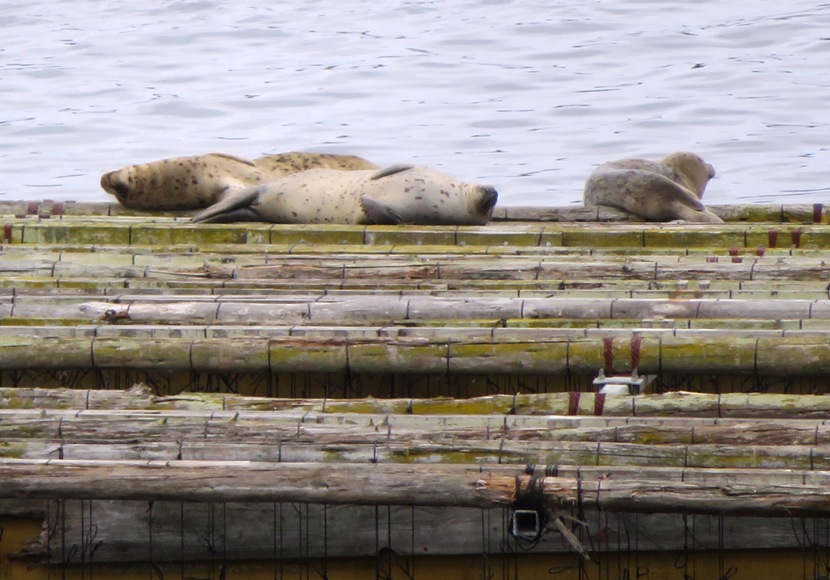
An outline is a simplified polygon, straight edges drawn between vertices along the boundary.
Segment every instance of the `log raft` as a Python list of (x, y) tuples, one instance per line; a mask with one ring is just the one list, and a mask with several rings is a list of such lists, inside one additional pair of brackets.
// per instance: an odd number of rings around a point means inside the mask
[[(535, 549), (550, 554), (573, 551), (557, 519), (571, 513), (586, 522), (585, 549), (619, 553), (634, 531), (651, 534), (650, 550), (688, 550), (690, 517), (698, 548), (800, 548), (808, 541), (793, 534), (795, 517), (822, 527), (830, 513), (830, 412), (829, 221), (823, 206), (714, 206), (726, 224), (647, 224), (610, 209), (502, 207), (485, 227), (192, 225), (186, 215), (145, 215), (110, 204), (0, 202), (0, 518), (35, 517), (44, 524), (40, 536), (14, 554), (38, 562), (67, 565), (80, 555), (103, 562), (200, 560), (217, 553), (204, 539), (219, 532), (214, 514), (222, 506), (224, 550), (233, 558), (272, 558), (278, 542), (291, 557), (377, 555), (380, 508), (388, 514), (388, 535), (400, 555), (502, 553), (510, 541), (514, 509), (536, 511), (556, 532), (536, 538)], [(599, 375), (646, 378), (643, 394), (600, 394), (592, 382)]]

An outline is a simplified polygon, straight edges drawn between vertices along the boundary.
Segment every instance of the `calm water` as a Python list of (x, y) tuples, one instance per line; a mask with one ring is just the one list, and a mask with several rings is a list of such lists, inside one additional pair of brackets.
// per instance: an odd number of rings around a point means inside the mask
[(101, 172), (132, 163), (219, 150), (248, 157), (291, 149), (357, 153), (381, 164), (410, 161), (436, 166), (460, 178), (491, 183), (499, 189), (501, 204), (563, 205), (581, 201), (581, 188), (592, 167), (606, 160), (630, 156), (657, 157), (680, 148), (693, 150), (715, 165), (720, 175), (707, 192), (708, 203), (751, 202), (830, 202), (830, 4), (796, 0), (610, 1), (456, 0), (364, 1), (298, 0), (251, 4), (205, 0), (168, 2), (108, 3), (85, 0), (5, 1), (0, 5), (0, 96), (0, 199), (112, 200), (97, 185)]

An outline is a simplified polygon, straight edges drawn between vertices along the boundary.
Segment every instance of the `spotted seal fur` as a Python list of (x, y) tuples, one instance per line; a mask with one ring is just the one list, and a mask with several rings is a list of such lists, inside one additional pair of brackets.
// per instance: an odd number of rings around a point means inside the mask
[(346, 171), (323, 168), (312, 169), (283, 177), (275, 181), (236, 192), (194, 216), (195, 223), (225, 223), (243, 221), (257, 221), (277, 223), (302, 223), (461, 225), (483, 225), (489, 221), (498, 196), (494, 187), (463, 182), (425, 166), (395, 165), (379, 171), (368, 170)]

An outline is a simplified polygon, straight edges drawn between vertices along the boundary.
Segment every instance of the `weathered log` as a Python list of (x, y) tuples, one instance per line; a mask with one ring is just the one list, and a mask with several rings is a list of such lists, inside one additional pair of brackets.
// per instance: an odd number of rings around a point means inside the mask
[[(755, 204), (707, 205), (708, 209), (726, 221), (767, 222), (828, 223), (828, 216), (823, 210), (823, 204)], [(640, 221), (640, 219), (627, 212), (610, 207), (602, 206), (551, 207), (543, 206), (499, 206), (494, 210), (493, 221), (558, 221), (562, 222), (575, 221)]]
[(223, 298), (176, 296), (159, 297), (119, 296), (117, 304), (110, 301), (85, 301), (83, 297), (59, 300), (12, 300), (7, 306), (0, 301), (10, 317), (29, 320), (38, 318), (133, 324), (269, 324), (354, 324), (432, 321), (491, 320), (611, 320), (636, 321), (660, 319), (709, 321), (718, 319), (741, 320), (830, 320), (830, 307), (825, 300), (802, 300), (796, 299), (760, 300), (592, 298), (541, 298), (402, 296), (398, 294), (369, 296), (353, 295), (330, 296), (317, 294), (259, 297)]
[[(36, 501), (0, 500), (0, 513), (6, 513), (9, 501), (46, 520), (40, 537), (14, 556), (36, 562), (76, 562), (93, 554), (95, 562), (145, 561), (151, 552), (155, 562), (176, 562), (211, 559), (219, 552), (230, 559), (331, 558), (341, 556), (375, 556), (386, 547), (402, 556), (454, 554), (498, 554), (505, 550), (505, 539), (512, 542), (506, 508), (483, 510), (477, 508), (326, 505), (306, 504), (219, 503), (70, 500)], [(698, 558), (702, 550), (785, 548), (799, 549), (816, 538), (790, 518), (765, 518), (672, 514), (637, 514), (600, 512), (582, 509), (591, 534), (595, 539), (590, 552), (611, 555), (636, 549), (684, 551), (692, 534)], [(542, 535), (533, 552), (539, 554), (571, 552), (570, 546), (555, 533)], [(631, 539), (633, 530), (643, 535), (639, 541)]]
[[(266, 412), (205, 410), (183, 411), (162, 410), (155, 404), (156, 409), (120, 411), (22, 409), (0, 410), (0, 438), (7, 442), (6, 452), (23, 441), (47, 440), (55, 447), (80, 444), (104, 445), (161, 442), (184, 442), (183, 450), (194, 443), (279, 446), (290, 443), (302, 443), (310, 446), (347, 445), (439, 445), (473, 449), (496, 442), (526, 442), (530, 451), (548, 443), (553, 447), (556, 442), (582, 442), (680, 446), (695, 453), (705, 445), (745, 445), (748, 453), (755, 446), (802, 446), (816, 451), (812, 456), (820, 458), (817, 448), (830, 445), (830, 428), (823, 419), (767, 419), (761, 423), (754, 419), (715, 419), (687, 417), (615, 417), (491, 415), (428, 415), (361, 413), (334, 413), (287, 409)], [(610, 453), (607, 447), (592, 446), (591, 451)]]
[(591, 374), (610, 366), (617, 372), (631, 373), (635, 361), (641, 374), (684, 373), (783, 376), (827, 376), (830, 372), (830, 345), (824, 335), (754, 337), (708, 336), (669, 336), (641, 337), (633, 334), (615, 342), (613, 337), (558, 337), (510, 340), (495, 338), (455, 340), (444, 337), (414, 338), (366, 337), (354, 340), (340, 336), (308, 337), (245, 337), (198, 339), (170, 337), (16, 337), (0, 334), (0, 369), (99, 369), (118, 368), (193, 371), (255, 372), (452, 373), (510, 373), (514, 374), (563, 373)]
[(610, 418), (623, 418), (624, 422), (652, 417), (669, 422), (676, 417), (723, 419), (727, 421), (742, 419), (810, 419), (825, 420), (830, 418), (830, 398), (823, 395), (798, 395), (755, 393), (728, 393), (714, 394), (683, 392), (629, 396), (599, 396), (594, 393), (562, 393), (495, 395), (466, 399), (439, 397), (427, 399), (278, 399), (227, 394), (190, 392), (168, 397), (154, 397), (147, 387), (140, 385), (128, 390), (90, 390), (23, 388), (0, 388), (0, 409), (64, 409), (71, 410), (96, 409), (108, 411), (115, 409), (156, 411), (203, 412), (228, 412), (230, 420), (238, 412), (294, 411), (312, 421), (324, 421), (327, 414), (367, 414), (373, 422), (376, 415), (380, 421), (421, 421), (423, 416), (440, 415), (494, 416), (501, 425), (521, 427), (525, 416), (542, 416), (546, 422), (569, 416), (587, 418), (598, 415), (603, 423)]
[[(615, 245), (651, 245), (698, 247), (704, 246), (727, 248), (737, 245), (755, 248), (759, 245), (774, 247), (827, 247), (828, 237), (819, 227), (810, 224), (769, 226), (740, 224), (654, 224), (650, 223), (606, 224), (601, 229), (588, 224), (496, 223), (483, 227), (461, 226), (404, 227), (375, 226), (239, 224), (212, 225), (192, 224), (183, 219), (159, 217), (111, 219), (107, 222), (92, 222), (87, 215), (82, 219), (67, 217), (57, 220), (14, 219), (9, 221), (6, 238), (11, 243), (101, 244), (126, 243), (137, 245), (215, 244), (374, 244), (378, 245), (419, 244), (441, 245), (452, 244), (497, 246), (503, 245), (536, 246), (555, 245), (600, 247), (609, 245), (606, 240), (614, 237)], [(790, 243), (783, 238), (795, 231), (799, 232)], [(772, 243), (768, 233), (772, 229), (777, 229)]]
[(179, 461), (169, 462), (19, 460), (4, 459), (0, 461), (0, 497), (135, 500), (297, 502), (334, 504), (487, 507), (508, 506), (528, 493), (538, 496), (547, 504), (565, 509), (575, 509), (581, 506), (607, 511), (662, 513), (670, 512), (791, 517), (801, 515), (813, 517), (830, 515), (830, 504), (826, 492), (830, 474), (824, 473), (825, 480), (818, 483), (751, 485), (741, 483), (620, 481), (604, 478), (588, 481), (581, 478), (543, 477), (536, 479), (529, 475), (489, 473), (486, 466), (471, 467), (374, 465), (358, 469), (353, 465)]
[[(151, 214), (126, 208), (117, 203), (61, 201), (0, 201), (0, 215), (16, 215), (49, 216), (57, 219), (78, 216), (106, 216), (156, 218), (160, 217), (187, 220), (193, 212), (155, 212)], [(606, 206), (524, 206), (500, 205), (494, 210), (493, 221), (640, 221), (629, 213)], [(823, 212), (823, 204), (736, 204), (707, 206), (711, 211), (728, 221), (771, 222), (828, 223), (827, 214)]]

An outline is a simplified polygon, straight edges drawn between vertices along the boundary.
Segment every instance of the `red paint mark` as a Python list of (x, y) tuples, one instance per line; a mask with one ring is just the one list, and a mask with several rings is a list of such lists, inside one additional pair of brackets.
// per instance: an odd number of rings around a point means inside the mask
[(730, 247), (729, 250), (729, 255), (732, 256), (737, 256), (739, 252), (739, 248), (737, 247)]
[(795, 247), (796, 248), (800, 248), (801, 242), (801, 234), (802, 234), (801, 230), (793, 230), (791, 234), (792, 236), (792, 242)]
[(605, 371), (606, 375), (613, 374), (613, 348), (612, 350), (613, 342), (613, 337), (604, 337), (603, 340)]
[(638, 368), (640, 360), (640, 356), (642, 337), (639, 335), (633, 335), (631, 341), (631, 362), (632, 370)]
[(706, 262), (709, 263), (717, 263), (718, 261), (718, 257), (714, 256), (707, 256), (706, 258)]
[(52, 216), (48, 213), (39, 213), (38, 216), (41, 219), (48, 219)]
[(13, 225), (11, 224), (6, 224), (4, 225), (3, 236), (3, 240), (8, 243), (11, 243), (12, 239)]
[(26, 214), (29, 215), (33, 215), (37, 214), (38, 210), (39, 202), (35, 201), (31, 202), (28, 203)]
[(765, 254), (765, 247), (763, 246), (758, 246), (755, 251), (756, 256), (763, 257)]
[(52, 215), (58, 216), (63, 215), (64, 210), (64, 206), (63, 202), (59, 202), (54, 204), (52, 211)]
[(777, 248), (777, 243), (778, 231), (774, 229), (770, 229), (768, 233), (768, 248)]
[(578, 415), (579, 402), (581, 394), (576, 391), (570, 391), (569, 394), (569, 398), (568, 415)]
[(604, 404), (606, 397), (605, 393), (596, 393), (594, 403), (594, 416), (601, 416), (603, 412)]
[(822, 221), (823, 207), (823, 203), (814, 203), (813, 206), (813, 223), (821, 223)]

